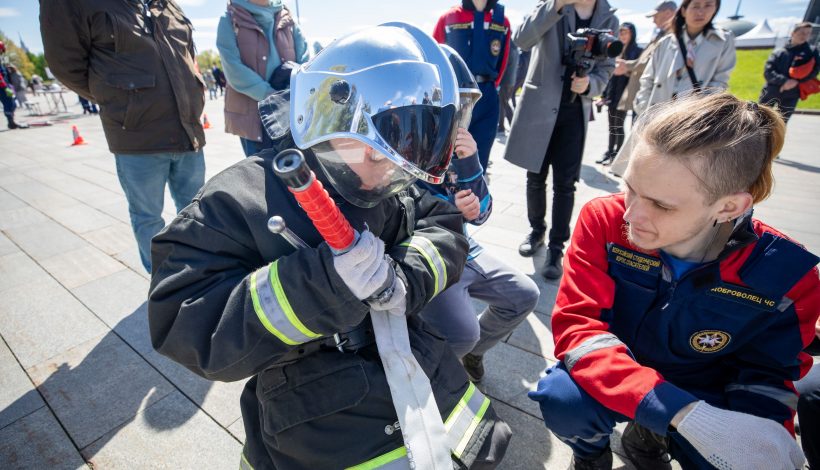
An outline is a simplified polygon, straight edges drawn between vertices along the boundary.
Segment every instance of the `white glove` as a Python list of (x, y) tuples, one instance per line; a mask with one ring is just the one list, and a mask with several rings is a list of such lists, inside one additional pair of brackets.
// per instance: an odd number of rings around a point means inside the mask
[(378, 311), (385, 311), (393, 315), (402, 316), (406, 315), (406, 296), (407, 292), (405, 284), (399, 276), (393, 274), (393, 282), (388, 292), (382, 293), (382, 295), (376, 294), (377, 299), (369, 299), (368, 302), (372, 309)]
[(774, 469), (794, 470), (803, 468), (805, 458), (802, 451), (794, 439), (783, 426), (771, 420), (744, 413), (720, 409), (712, 406), (703, 401), (699, 401), (677, 426), (677, 431), (711, 464), (721, 470)]
[(391, 271), (392, 267), (384, 255), (384, 243), (369, 230), (365, 230), (361, 233), (355, 246), (347, 252), (334, 256), (333, 260), (334, 268), (351, 291), (361, 301), (381, 292), (386, 288), (394, 275)]

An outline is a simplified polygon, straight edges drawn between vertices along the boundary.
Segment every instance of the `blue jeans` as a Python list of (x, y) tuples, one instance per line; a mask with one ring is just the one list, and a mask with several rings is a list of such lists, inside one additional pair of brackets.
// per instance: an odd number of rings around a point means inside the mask
[[(535, 307), (539, 296), (539, 290), (535, 282), (524, 274), (483, 250), (474, 258), (468, 261), (461, 276), (460, 280), (432, 299), (421, 312), (422, 318), (446, 338), (447, 342), (459, 358), (469, 353), (481, 356), (517, 327)], [(479, 319), (476, 315), (471, 298), (475, 298), (485, 302), (489, 305)]]
[(273, 142), (267, 133), (267, 131), (263, 128), (261, 131), (262, 138), (262, 142), (258, 142), (240, 137), (240, 142), (246, 157), (256, 154), (264, 150), (273, 146)]
[(165, 185), (168, 184), (177, 212), (188, 205), (204, 183), (205, 167), (203, 150), (189, 152), (146, 154), (115, 154), (116, 166), (118, 177), (127, 199), (132, 227), (137, 241), (141, 261), (146, 270), (151, 274), (151, 240), (165, 225), (162, 215), (164, 200)]

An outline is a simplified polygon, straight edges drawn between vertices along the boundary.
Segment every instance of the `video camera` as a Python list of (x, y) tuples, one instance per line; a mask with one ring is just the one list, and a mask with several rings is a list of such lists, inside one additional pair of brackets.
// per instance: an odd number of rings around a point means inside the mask
[[(585, 77), (593, 67), (594, 61), (607, 58), (613, 58), (619, 55), (623, 49), (623, 43), (613, 36), (611, 30), (602, 30), (591, 28), (578, 29), (575, 33), (568, 33), (567, 37), (569, 41), (569, 53), (564, 59), (564, 65), (574, 67), (575, 77)], [(576, 99), (574, 94), (572, 100)]]

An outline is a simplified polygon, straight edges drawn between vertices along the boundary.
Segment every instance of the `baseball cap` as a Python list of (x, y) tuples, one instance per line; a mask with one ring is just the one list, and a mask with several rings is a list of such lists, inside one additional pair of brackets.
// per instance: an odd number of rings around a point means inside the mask
[(667, 10), (677, 10), (677, 4), (673, 1), (667, 0), (659, 2), (653, 10), (649, 12), (644, 16), (648, 17), (652, 17), (660, 11)]

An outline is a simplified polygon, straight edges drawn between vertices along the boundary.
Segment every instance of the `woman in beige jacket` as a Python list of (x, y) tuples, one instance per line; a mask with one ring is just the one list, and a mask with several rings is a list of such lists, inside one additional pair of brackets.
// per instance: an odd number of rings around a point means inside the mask
[[(696, 88), (725, 90), (728, 86), (729, 76), (736, 63), (734, 37), (732, 33), (713, 26), (712, 21), (720, 7), (720, 0), (684, 0), (675, 15), (673, 33), (662, 39), (648, 63), (640, 80), (640, 87), (634, 103), (634, 109), (639, 115), (652, 105), (672, 99), (679, 94), (689, 92)], [(686, 68), (687, 61), (694, 72), (698, 87), (694, 84)], [(680, 44), (681, 40), (686, 47), (686, 51), (681, 51)]]

